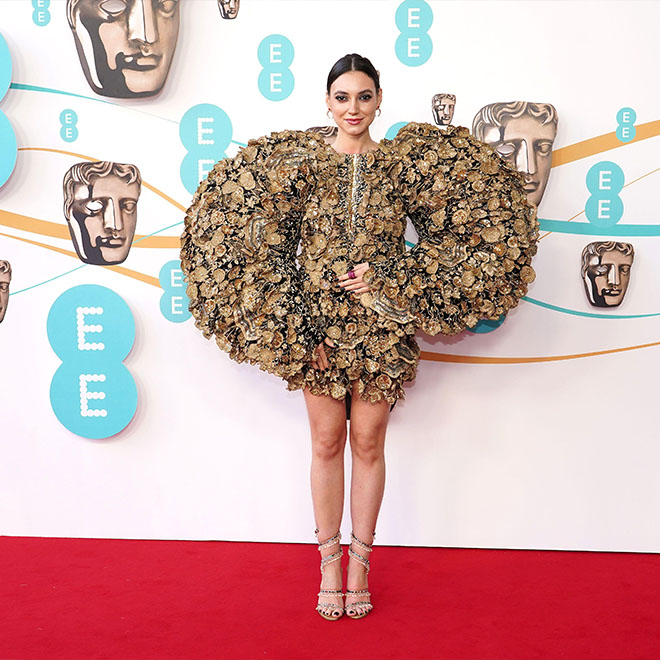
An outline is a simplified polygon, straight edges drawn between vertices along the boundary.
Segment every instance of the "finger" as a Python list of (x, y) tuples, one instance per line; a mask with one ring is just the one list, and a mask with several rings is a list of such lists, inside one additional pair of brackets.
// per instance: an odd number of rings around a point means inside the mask
[(324, 369), (330, 368), (329, 367), (329, 363), (324, 349), (322, 344), (321, 343), (320, 349), (321, 359), (321, 363)]
[(346, 290), (352, 291), (356, 289), (360, 288), (366, 284), (360, 279), (356, 279), (350, 284), (345, 285), (343, 288)]

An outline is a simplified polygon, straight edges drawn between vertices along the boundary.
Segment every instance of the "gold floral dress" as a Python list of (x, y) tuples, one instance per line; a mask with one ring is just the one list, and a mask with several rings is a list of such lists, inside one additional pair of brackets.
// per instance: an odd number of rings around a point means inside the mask
[[(376, 150), (363, 154), (339, 154), (312, 131), (281, 131), (249, 142), (234, 158), (221, 159), (198, 187), (186, 216), (182, 237), (181, 262), (195, 325), (238, 362), (247, 361), (286, 380), (289, 391), (308, 387), (311, 392), (344, 399), (355, 385), (360, 398), (373, 402), (387, 400), (391, 405), (404, 396), (402, 384), (415, 378), (419, 354), (414, 332), (456, 334), (484, 319), (496, 319), (516, 305), (536, 275), (530, 265), (539, 237), (535, 206), (525, 199), (524, 176), (486, 144), (470, 136), (468, 128), (450, 126), (442, 131), (429, 124), (410, 123), (392, 140), (382, 140)], [(363, 261), (371, 264), (364, 277), (371, 291), (358, 296), (340, 288), (336, 278)], [(326, 348), (330, 368), (322, 372), (312, 367), (314, 349), (327, 335), (336, 346)], [(412, 250), (405, 250), (404, 233), (409, 216), (420, 238)]]

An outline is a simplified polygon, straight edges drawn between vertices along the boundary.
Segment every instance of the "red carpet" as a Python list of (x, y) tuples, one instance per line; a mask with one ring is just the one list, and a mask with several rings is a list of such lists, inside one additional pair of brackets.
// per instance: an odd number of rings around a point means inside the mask
[(0, 537), (0, 659), (57, 659), (186, 660), (209, 659), (317, 659), (386, 660), (390, 659), (515, 660), (545, 659), (660, 660), (660, 555), (634, 554), (374, 547), (370, 584), (375, 610), (363, 620), (323, 621), (314, 610), (320, 575), (316, 546), (254, 543), (146, 541), (22, 538)]

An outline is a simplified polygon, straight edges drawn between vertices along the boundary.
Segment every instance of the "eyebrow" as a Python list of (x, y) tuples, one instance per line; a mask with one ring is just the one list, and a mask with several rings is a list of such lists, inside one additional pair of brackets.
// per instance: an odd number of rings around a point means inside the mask
[[(362, 94), (363, 93), (368, 92), (372, 93), (374, 91), (371, 89), (364, 89), (360, 91), (359, 90), (358, 94)], [(342, 90), (336, 90), (335, 94), (339, 93), (343, 94), (347, 94), (349, 93)]]

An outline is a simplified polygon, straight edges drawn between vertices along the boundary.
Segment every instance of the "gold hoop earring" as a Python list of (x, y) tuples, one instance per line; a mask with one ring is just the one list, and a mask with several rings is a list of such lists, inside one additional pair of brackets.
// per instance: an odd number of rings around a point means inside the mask
[(377, 109), (377, 113), (379, 114), (375, 115), (379, 117), (382, 113), (381, 109), (380, 108), (379, 106)]
[(326, 114), (328, 117), (328, 118), (332, 119), (332, 114), (330, 108), (328, 108)]

